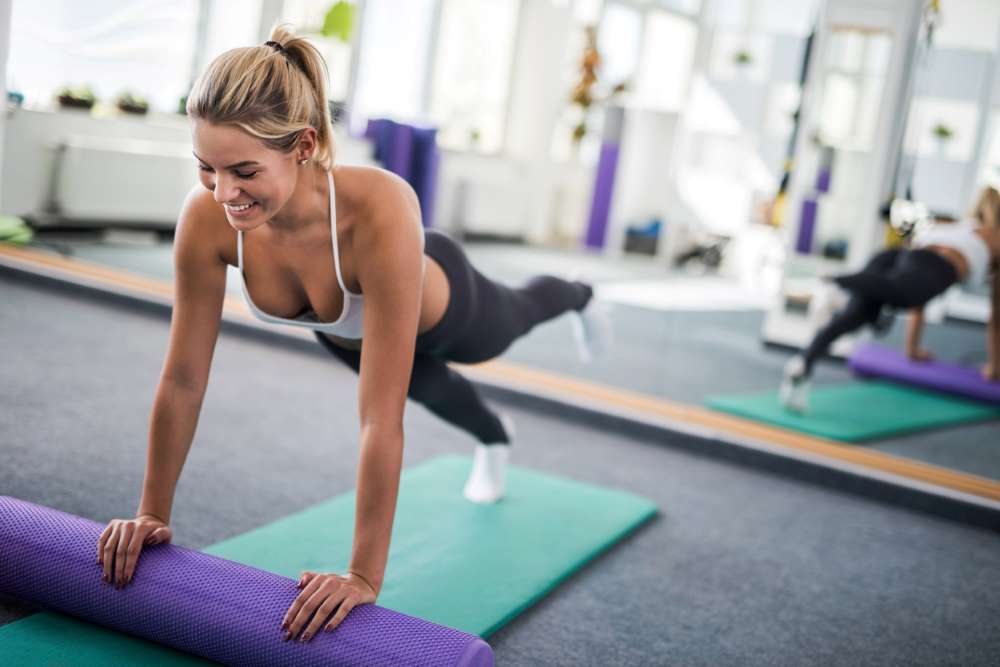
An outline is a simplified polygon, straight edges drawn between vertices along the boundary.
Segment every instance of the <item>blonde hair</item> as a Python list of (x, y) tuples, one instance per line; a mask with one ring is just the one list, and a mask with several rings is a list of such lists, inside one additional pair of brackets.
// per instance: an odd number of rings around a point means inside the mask
[(290, 28), (279, 24), (273, 29), (267, 44), (229, 50), (213, 60), (195, 83), (188, 97), (186, 109), (189, 116), (216, 124), (234, 125), (262, 141), (267, 147), (287, 153), (293, 151), (302, 131), (311, 127), (317, 132), (317, 151), (311, 158), (325, 169), (332, 169), (335, 152), (330, 114), (326, 93), (328, 71), (323, 57), (315, 47), (303, 38), (294, 36)]
[(972, 212), (972, 216), (978, 220), (980, 224), (995, 228), (1000, 227), (1000, 193), (994, 188), (990, 186), (985, 186), (981, 192)]

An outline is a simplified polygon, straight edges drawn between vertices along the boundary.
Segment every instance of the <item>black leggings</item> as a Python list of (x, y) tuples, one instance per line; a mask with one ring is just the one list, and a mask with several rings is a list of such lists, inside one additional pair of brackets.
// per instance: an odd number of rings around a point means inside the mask
[[(451, 424), (468, 432), (483, 444), (508, 443), (509, 438), (498, 416), (485, 404), (476, 388), (463, 376), (448, 366), (446, 362), (477, 363), (494, 358), (507, 349), (514, 341), (537, 325), (568, 311), (582, 309), (592, 297), (592, 287), (583, 283), (571, 282), (552, 276), (537, 276), (521, 288), (510, 288), (486, 278), (472, 266), (461, 247), (446, 234), (428, 229), (425, 236), (425, 253), (442, 267), (450, 285), (450, 299), (442, 319), (431, 329), (417, 336), (408, 396)], [(357, 372), (360, 368), (361, 351), (338, 347), (321, 333), (316, 336), (328, 350)]]
[(941, 255), (931, 250), (888, 249), (876, 254), (860, 272), (835, 278), (834, 282), (852, 294), (846, 307), (818, 332), (803, 353), (806, 376), (810, 374), (817, 359), (825, 355), (835, 340), (845, 334), (877, 321), (883, 307), (887, 305), (902, 309), (920, 308), (946, 290), (957, 281), (957, 273), (953, 265)]

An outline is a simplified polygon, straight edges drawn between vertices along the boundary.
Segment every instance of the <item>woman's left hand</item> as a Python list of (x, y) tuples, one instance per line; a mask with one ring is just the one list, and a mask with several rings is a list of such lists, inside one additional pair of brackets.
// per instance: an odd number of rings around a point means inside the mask
[(375, 602), (377, 594), (365, 580), (351, 572), (345, 576), (332, 573), (316, 573), (307, 571), (303, 573), (298, 583), (301, 592), (288, 610), (282, 623), (282, 629), (287, 630), (285, 641), (295, 638), (301, 631), (300, 642), (309, 642), (323, 626), (323, 630), (330, 631), (337, 627), (356, 605)]
[(981, 369), (981, 373), (983, 378), (990, 381), (995, 381), (1000, 380), (1000, 368), (994, 364), (986, 363)]

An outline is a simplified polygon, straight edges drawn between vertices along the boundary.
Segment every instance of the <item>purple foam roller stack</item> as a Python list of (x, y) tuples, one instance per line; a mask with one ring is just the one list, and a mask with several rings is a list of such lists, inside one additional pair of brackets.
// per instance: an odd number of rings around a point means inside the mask
[(479, 637), (373, 605), (357, 606), (334, 632), (320, 632), (308, 644), (282, 640), (281, 619), (299, 592), (294, 580), (175, 545), (160, 545), (145, 549), (133, 582), (120, 591), (101, 581), (101, 568), (96, 563), (96, 546), (103, 526), (92, 521), (10, 497), (0, 496), (0, 593), (225, 664), (291, 666), (407, 665), (411, 666), (488, 667), (493, 664), (492, 649)]

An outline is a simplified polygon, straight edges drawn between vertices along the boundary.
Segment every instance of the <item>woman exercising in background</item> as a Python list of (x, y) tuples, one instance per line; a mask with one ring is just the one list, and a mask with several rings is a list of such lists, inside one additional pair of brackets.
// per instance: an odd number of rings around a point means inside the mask
[(470, 265), (460, 246), (443, 234), (423, 229), (416, 195), (402, 179), (380, 169), (334, 165), (334, 146), (325, 89), (326, 69), (321, 56), (309, 43), (278, 26), (265, 45), (231, 50), (214, 60), (193, 87), (187, 102), (201, 182), (184, 201), (175, 236), (176, 295), (169, 345), (152, 410), (146, 470), (137, 517), (111, 521), (99, 539), (98, 554), (105, 580), (119, 588), (130, 583), (142, 546), (171, 540), (169, 522), (175, 489), (193, 437), (205, 390), (222, 311), (227, 265), (239, 267), (244, 296), (252, 312), (262, 320), (314, 329), (322, 345), (359, 374), (360, 451), (354, 541), (347, 573), (304, 573), (298, 585), (302, 590), (282, 622), (289, 638), (311, 639), (321, 628), (335, 628), (356, 604), (375, 602), (383, 582), (401, 471), (404, 405), (407, 395), (479, 440), (465, 494), (473, 502), (494, 502), (503, 495), (511, 427), (483, 402), (473, 385), (446, 364), (450, 361), (473, 363), (493, 358), (539, 323), (574, 312), (578, 341), (589, 354), (599, 353), (608, 341), (608, 325), (587, 284), (542, 275), (516, 290), (489, 280)]
[(923, 307), (958, 281), (974, 285), (983, 284), (991, 267), (991, 314), (987, 329), (988, 362), (982, 369), (983, 376), (991, 380), (1000, 380), (1000, 273), (997, 266), (1000, 261), (1000, 193), (990, 186), (982, 191), (970, 218), (955, 222), (936, 222), (916, 236), (910, 249), (895, 248), (881, 251), (872, 258), (861, 272), (834, 278), (817, 296), (813, 310), (823, 319), (833, 318), (815, 336), (805, 349), (786, 364), (779, 398), (786, 408), (800, 412), (807, 411), (809, 382), (815, 362), (826, 354), (836, 339), (867, 324), (875, 325), (884, 306), (911, 310), (906, 339), (907, 356), (919, 361), (930, 360), (931, 354), (919, 345), (924, 322)]

